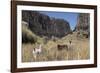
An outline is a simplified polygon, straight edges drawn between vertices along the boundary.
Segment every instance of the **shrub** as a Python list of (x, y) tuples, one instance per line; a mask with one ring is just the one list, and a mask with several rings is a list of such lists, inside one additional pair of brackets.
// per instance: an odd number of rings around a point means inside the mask
[(26, 25), (22, 25), (22, 43), (35, 43), (37, 39), (35, 34), (32, 34), (34, 33), (30, 30), (28, 28)]

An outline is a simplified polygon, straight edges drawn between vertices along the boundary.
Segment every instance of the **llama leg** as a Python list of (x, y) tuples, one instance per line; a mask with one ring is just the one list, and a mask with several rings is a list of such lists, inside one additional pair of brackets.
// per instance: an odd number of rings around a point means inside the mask
[(32, 56), (34, 57), (34, 61), (36, 61), (37, 57), (37, 55), (35, 54)]

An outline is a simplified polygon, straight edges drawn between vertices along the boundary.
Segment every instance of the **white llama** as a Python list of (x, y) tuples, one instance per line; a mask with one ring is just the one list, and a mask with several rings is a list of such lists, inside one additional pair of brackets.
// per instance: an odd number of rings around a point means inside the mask
[(34, 48), (32, 52), (35, 59), (36, 60), (38, 53), (39, 55), (42, 51), (42, 45), (40, 44), (38, 48)]

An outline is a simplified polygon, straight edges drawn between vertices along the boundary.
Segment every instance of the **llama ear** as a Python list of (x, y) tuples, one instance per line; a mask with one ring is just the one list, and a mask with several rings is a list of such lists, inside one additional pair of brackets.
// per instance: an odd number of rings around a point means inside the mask
[(35, 52), (35, 48), (33, 48), (34, 50)]

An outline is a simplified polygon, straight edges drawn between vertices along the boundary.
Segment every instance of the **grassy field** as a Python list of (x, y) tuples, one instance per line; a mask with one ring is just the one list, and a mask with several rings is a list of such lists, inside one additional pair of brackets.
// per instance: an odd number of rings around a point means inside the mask
[[(76, 37), (76, 32), (72, 33), (74, 34), (70, 34), (60, 39), (56, 39), (56, 41), (52, 40), (52, 39), (45, 42), (45, 39), (43, 38), (39, 39), (38, 42), (37, 42), (34, 44), (28, 44), (30, 43), (24, 44), (26, 43), (22, 44), (22, 62), (31, 62), (46, 61), (53, 61), (68, 60), (80, 60), (89, 59), (90, 57), (90, 51), (89, 47), (90, 49), (89, 44), (89, 38), (80, 38)], [(32, 53), (33, 48), (34, 48), (39, 44), (37, 43), (41, 43), (43, 45), (42, 48), (42, 53), (37, 55), (37, 58), (35, 59)], [(61, 45), (66, 44), (64, 45), (68, 44), (67, 45), (69, 44), (69, 40), (72, 40), (72, 45), (70, 49), (68, 50), (64, 49), (59, 51), (57, 48), (58, 43), (59, 44), (63, 44)]]

